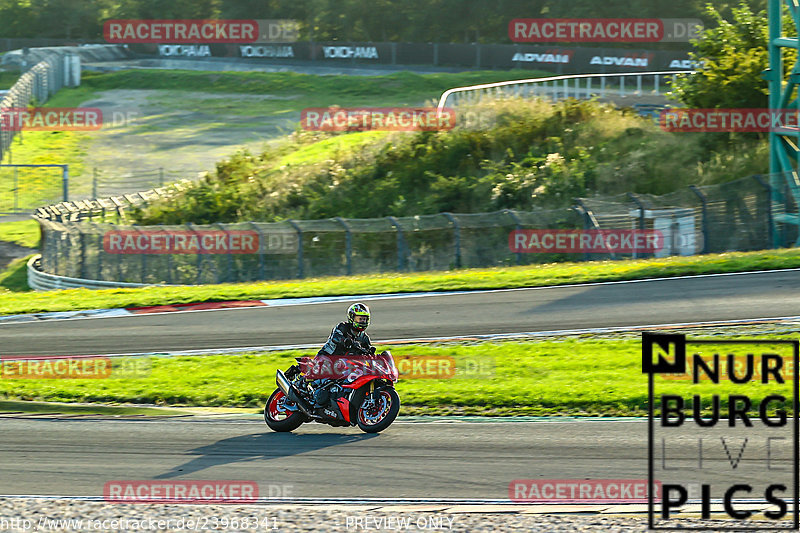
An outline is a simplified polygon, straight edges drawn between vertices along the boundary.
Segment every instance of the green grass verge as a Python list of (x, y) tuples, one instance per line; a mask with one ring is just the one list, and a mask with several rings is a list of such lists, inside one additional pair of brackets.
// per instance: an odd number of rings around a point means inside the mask
[[(91, 137), (90, 133), (78, 131), (25, 131), (15, 138), (9, 151), (5, 153), (2, 163), (31, 164), (69, 164), (70, 183), (72, 187), (84, 177), (89, 180), (90, 173), (85, 172), (83, 162)], [(16, 187), (18, 194), (16, 201), (12, 186), (0, 188), (0, 210), (9, 211), (14, 208), (31, 209), (62, 200), (62, 173), (60, 168), (51, 167), (43, 168), (16, 168)], [(83, 92), (77, 89), (61, 91), (48, 101), (45, 107), (78, 107), (83, 100)], [(0, 172), (0, 182), (8, 184), (14, 183), (15, 169), (3, 168)]]
[(12, 261), (8, 266), (5, 271), (0, 272), (0, 301), (3, 297), (3, 294), (9, 292), (16, 293), (29, 291), (31, 290), (27, 282), (27, 263), (31, 256), (17, 259)]
[(515, 288), (595, 282), (672, 277), (685, 275), (779, 269), (800, 267), (800, 249), (781, 249), (752, 252), (737, 252), (697, 256), (639, 260), (562, 263), (486, 269), (467, 269), (454, 271), (388, 275), (382, 274), (240, 284), (164, 287), (155, 286), (136, 289), (113, 289), (103, 290), (75, 289), (37, 293), (7, 293), (0, 296), (0, 314), (10, 314), (102, 308), (113, 308), (195, 302), (338, 295), (380, 294), (404, 292)]
[(40, 226), (36, 220), (31, 219), (18, 221), (0, 223), (0, 241), (10, 242), (22, 246), (30, 248), (38, 248), (40, 243)]
[[(397, 386), (402, 402), (401, 414), (565, 415), (644, 416), (647, 409), (647, 382), (641, 371), (641, 348), (639, 339), (582, 340), (571, 339), (561, 341), (484, 343), (473, 345), (390, 346), (394, 356), (449, 356), (464, 373), (457, 372), (452, 379), (401, 379)], [(273, 377), (276, 369), (288, 367), (296, 356), (314, 354), (308, 350), (263, 354), (221, 355), (152, 358), (149, 362), (150, 373), (137, 379), (45, 380), (0, 379), (0, 393), (8, 398), (57, 401), (142, 403), (165, 405), (198, 406), (261, 407), (275, 388)], [(760, 399), (778, 389), (773, 386), (767, 391), (755, 384), (745, 387), (733, 385), (693, 385), (689, 382), (663, 382), (658, 384), (658, 393), (675, 393), (685, 397), (697, 393), (710, 401), (710, 394), (749, 394), (755, 407)], [(467, 370), (478, 366), (483, 370), (476, 377)]]
[(16, 83), (20, 76), (20, 71), (0, 70), (0, 90), (5, 90), (9, 89)]

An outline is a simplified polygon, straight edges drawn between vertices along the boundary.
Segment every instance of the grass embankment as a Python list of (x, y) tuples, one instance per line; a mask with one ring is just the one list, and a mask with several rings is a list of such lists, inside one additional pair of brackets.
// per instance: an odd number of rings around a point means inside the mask
[[(453, 74), (449, 73), (420, 75), (404, 72), (372, 77), (350, 76), (319, 76), (291, 73), (163, 71), (159, 70), (136, 70), (110, 73), (84, 72), (81, 87), (61, 90), (46, 103), (45, 107), (73, 107), (96, 98), (103, 91), (141, 89), (159, 91), (148, 96), (146, 112), (158, 110), (156, 117), (138, 115), (129, 134), (162, 133), (171, 137), (152, 144), (158, 146), (168, 141), (174, 147), (178, 130), (187, 124), (186, 113), (193, 113), (190, 136), (200, 131), (252, 128), (267, 117), (280, 117), (295, 114), (305, 107), (417, 105), (434, 98), (450, 87), (467, 84), (537, 76), (544, 73), (490, 71)], [(37, 164), (70, 164), (71, 192), (91, 191), (92, 172), (84, 164), (93, 141), (99, 133), (70, 131), (50, 132), (27, 131), (16, 139), (10, 152), (14, 163)], [(61, 190), (61, 169), (17, 169), (19, 197), (17, 207), (30, 208), (60, 199)], [(148, 152), (161, 154), (149, 144), (137, 147), (137, 171), (166, 165), (148, 163)], [(0, 189), (0, 210), (9, 210), (15, 205), (10, 186)], [(13, 85), (19, 73), (1, 72), (0, 87)], [(12, 183), (14, 171), (3, 168), (0, 172), (0, 183)], [(99, 169), (108, 175), (113, 170)], [(229, 144), (238, 145), (239, 141), (231, 140)], [(2, 162), (9, 163), (9, 154)]]
[[(0, 223), (0, 241), (8, 242), (29, 248), (38, 248), (40, 243), (40, 233), (39, 224), (34, 220), (23, 220), (17, 221)], [(30, 291), (27, 281), (27, 272), (26, 265), (30, 256), (13, 260), (0, 275), (0, 294), (7, 292), (21, 292)]]
[(31, 256), (15, 259), (8, 265), (4, 271), (0, 272), (0, 300), (2, 300), (4, 294), (10, 292), (14, 293), (27, 292), (31, 290), (27, 282), (27, 263)]
[[(456, 372), (451, 379), (401, 379), (397, 386), (402, 402), (401, 414), (553, 415), (593, 415), (644, 416), (647, 411), (647, 382), (641, 371), (641, 348), (639, 340), (588, 340), (571, 339), (561, 341), (484, 343), (475, 345), (407, 346), (388, 347), (395, 356), (437, 356), (439, 361), (455, 363)], [(309, 351), (289, 351), (280, 353), (151, 358), (149, 362), (150, 374), (136, 379), (33, 380), (0, 379), (0, 394), (17, 399), (82, 402), (115, 402), (172, 405), (243, 407), (260, 408), (275, 388), (273, 376), (277, 368), (284, 369), (294, 362), (293, 357), (314, 354)], [(691, 381), (662, 381), (657, 384), (659, 393), (690, 394), (722, 394), (725, 407), (728, 393), (742, 394), (743, 386), (691, 385)], [(763, 396), (776, 390), (774, 385), (767, 391), (753, 383), (748, 390), (756, 407)], [(426, 375), (437, 377), (438, 362)], [(772, 348), (774, 352), (785, 356), (786, 349)]]
[[(19, 79), (20, 73), (19, 71), (4, 70), (0, 68), (0, 90), (5, 90), (10, 89), (13, 84)], [(2, 57), (1, 53), (0, 57)]]
[(0, 314), (9, 314), (101, 308), (112, 308), (196, 302), (314, 296), (376, 294), (428, 291), (442, 291), (530, 287), (608, 281), (615, 281), (712, 273), (753, 271), (800, 267), (800, 249), (783, 249), (753, 252), (743, 252), (657, 259), (571, 263), (557, 263), (531, 266), (388, 275), (382, 274), (237, 284), (97, 290), (77, 289), (39, 293), (9, 293), (0, 295)]
[[(68, 164), (71, 189), (75, 184), (90, 178), (82, 163), (91, 139), (91, 133), (83, 131), (25, 131), (17, 135), (10, 149), (4, 155), (2, 163), (27, 164)], [(0, 168), (0, 183), (4, 184), (0, 189), (0, 210), (9, 212), (12, 208), (31, 209), (62, 200), (62, 169), (57, 167), (31, 168)], [(45, 107), (78, 107), (82, 101), (84, 92), (79, 89), (61, 91), (48, 101)], [(14, 187), (18, 195), (15, 200)]]
[(254, 220), (313, 219), (333, 217), (358, 218), (419, 215), (443, 212), (471, 213), (508, 209), (556, 208), (570, 205), (575, 197), (633, 192), (663, 195), (689, 186), (719, 183), (757, 173), (766, 165), (768, 150), (764, 140), (666, 132), (650, 119), (602, 103), (569, 101), (553, 104), (542, 100), (503, 99), (458, 108), (455, 129), (436, 132), (402, 132), (371, 138), (357, 150), (341, 151), (319, 150), (321, 158), (307, 158), (303, 164), (282, 164), (287, 152), (304, 150), (307, 144), (352, 134), (297, 134), (281, 146), (271, 147), (256, 155), (240, 152), (218, 165), (215, 173), (168, 202), (156, 202), (135, 217), (140, 224), (179, 224), (187, 221), (209, 223)]
[(38, 248), (41, 236), (40, 231), (40, 226), (36, 220), (31, 219), (0, 223), (0, 241), (8, 242), (30, 248)]

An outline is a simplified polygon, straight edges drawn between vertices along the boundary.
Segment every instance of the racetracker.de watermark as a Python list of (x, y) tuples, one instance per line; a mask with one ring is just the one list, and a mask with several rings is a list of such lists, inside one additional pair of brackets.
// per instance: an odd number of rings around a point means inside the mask
[(464, 356), (430, 355), (399, 355), (394, 357), (400, 379), (477, 379), (493, 377), (495, 372), (495, 359), (490, 356), (478, 356), (474, 357)]
[(537, 230), (514, 230), (509, 233), (509, 247), (511, 252), (516, 253), (653, 253), (661, 250), (664, 246), (664, 236), (660, 230), (626, 230), (620, 229), (588, 230), (535, 229)]
[[(254, 481), (230, 480), (117, 480), (104, 483), (103, 496), (105, 501), (113, 503), (246, 503), (257, 501), (259, 495), (259, 485)], [(293, 486), (284, 484), (270, 484), (268, 490), (268, 497), (292, 497)]]
[(259, 232), (248, 230), (185, 230), (159, 231), (113, 230), (105, 233), (103, 237), (103, 248), (106, 253), (113, 254), (257, 254), (261, 248), (261, 241)]
[(72, 108), (0, 108), (0, 129), (8, 131), (89, 131), (102, 129), (103, 121), (103, 112), (97, 108), (86, 108), (74, 107)]
[(644, 19), (624, 18), (550, 19), (538, 19), (526, 18), (510, 20), (508, 28), (510, 39), (515, 42), (624, 42), (628, 43), (647, 42), (686, 42), (699, 37), (703, 27), (701, 19)]
[(797, 130), (800, 126), (800, 112), (796, 109), (791, 109), (727, 108), (725, 109), (664, 109), (659, 114), (659, 125), (664, 131), (673, 132), (777, 132), (783, 130)]
[(10, 379), (14, 380), (27, 379), (125, 379), (147, 377), (151, 371), (151, 362), (148, 356), (133, 356), (113, 357), (94, 355), (88, 356), (6, 356), (0, 357), (0, 379)]
[[(576, 479), (520, 479), (512, 481), (509, 485), (509, 498), (516, 502), (571, 502), (594, 503), (647, 503), (648, 479), (598, 479), (594, 480)], [(654, 491), (657, 495), (660, 491), (660, 484), (656, 482)]]
[(260, 34), (258, 21), (254, 20), (161, 20), (109, 20), (104, 23), (103, 31), (105, 40), (110, 43), (206, 43), (211, 44), (234, 43), (253, 43), (257, 41)]
[(301, 126), (304, 130), (333, 132), (348, 131), (444, 131), (452, 130), (456, 125), (456, 115), (454, 110), (449, 108), (417, 107), (366, 107), (344, 108), (333, 107), (329, 108), (307, 108), (301, 111)]

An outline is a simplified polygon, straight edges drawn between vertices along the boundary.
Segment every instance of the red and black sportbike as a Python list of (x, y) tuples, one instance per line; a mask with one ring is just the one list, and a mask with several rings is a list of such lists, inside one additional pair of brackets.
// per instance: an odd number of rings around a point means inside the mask
[(376, 433), (388, 428), (397, 416), (400, 408), (400, 399), (393, 385), (398, 379), (398, 371), (391, 355), (387, 350), (379, 354), (366, 353), (296, 358), (297, 363), (284, 372), (277, 370), (276, 379), (278, 387), (268, 399), (264, 412), (266, 424), (273, 430), (279, 432), (293, 431), (305, 422), (317, 422), (337, 426), (356, 426), (368, 433)]

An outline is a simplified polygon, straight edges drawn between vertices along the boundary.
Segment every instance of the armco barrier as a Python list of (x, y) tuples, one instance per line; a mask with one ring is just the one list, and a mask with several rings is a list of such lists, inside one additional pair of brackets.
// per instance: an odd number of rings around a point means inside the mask
[(36, 290), (53, 290), (77, 288), (103, 289), (116, 288), (133, 288), (146, 286), (145, 284), (133, 283), (99, 281), (61, 276), (45, 273), (40, 270), (41, 255), (36, 255), (31, 257), (27, 264), (27, 281), (31, 289)]
[[(622, 73), (569, 75), (508, 81), (453, 88), (442, 93), (438, 105), (438, 109), (455, 106), (464, 101), (471, 103), (478, 101), (485, 97), (496, 98), (501, 97), (548, 98), (554, 101), (569, 98), (581, 99), (602, 98), (621, 96), (664, 95), (670, 88), (667, 80), (674, 84), (678, 74), (693, 74), (694, 70), (676, 71), (630, 72)], [(626, 80), (633, 80), (627, 85)]]

